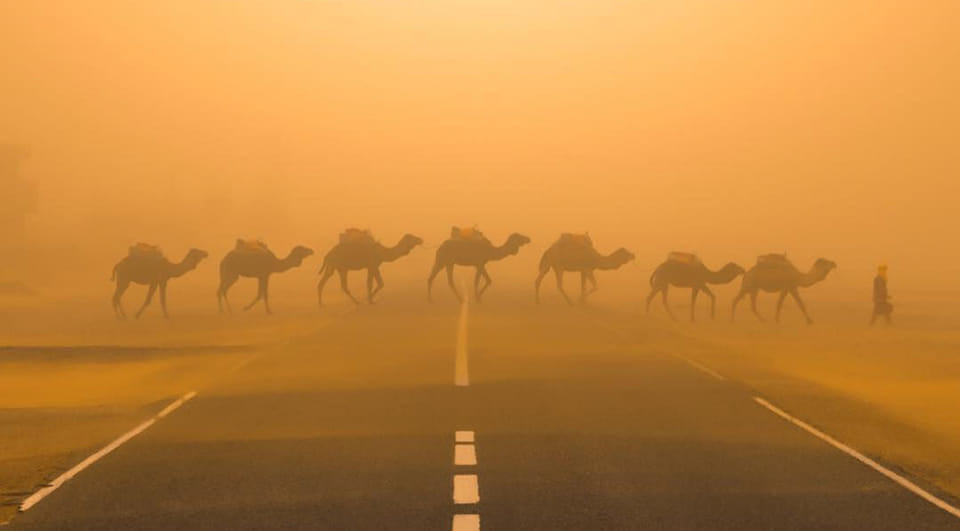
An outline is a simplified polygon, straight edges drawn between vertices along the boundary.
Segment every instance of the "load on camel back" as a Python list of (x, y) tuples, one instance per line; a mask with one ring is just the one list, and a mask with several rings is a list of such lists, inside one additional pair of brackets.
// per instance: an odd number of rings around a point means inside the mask
[(782, 265), (792, 265), (792, 264), (787, 257), (786, 253), (770, 253), (766, 254), (760, 255), (757, 258), (757, 265), (781, 266)]
[(142, 242), (139, 242), (129, 248), (129, 255), (135, 257), (145, 257), (162, 258), (163, 254), (160, 247), (150, 244)]
[(339, 235), (339, 243), (375, 243), (375, 240), (370, 230), (366, 229), (352, 228), (348, 228)]
[(700, 263), (699, 257), (694, 253), (674, 251), (668, 255), (668, 261), (670, 261), (684, 264), (689, 265)]
[(592, 240), (588, 233), (561, 233), (560, 242), (562, 243), (579, 246), (591, 249), (594, 247)]
[(245, 239), (239, 238), (236, 242), (235, 249), (237, 252), (246, 253), (264, 253), (269, 254), (271, 252), (266, 244), (262, 240), (256, 239)]
[(462, 227), (454, 226), (451, 230), (451, 239), (459, 239), (471, 241), (481, 241), (486, 239), (482, 232), (475, 227)]

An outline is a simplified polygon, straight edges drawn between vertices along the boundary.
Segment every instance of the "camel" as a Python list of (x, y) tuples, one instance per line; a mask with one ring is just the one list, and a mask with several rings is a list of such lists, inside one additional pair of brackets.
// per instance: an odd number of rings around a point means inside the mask
[(709, 270), (697, 256), (689, 253), (674, 252), (670, 254), (667, 261), (658, 266), (650, 278), (651, 291), (646, 300), (646, 311), (649, 312), (651, 303), (657, 293), (661, 294), (664, 307), (673, 320), (675, 317), (667, 301), (667, 295), (670, 286), (692, 288), (690, 315), (690, 321), (695, 323), (695, 306), (698, 295), (702, 290), (711, 300), (711, 319), (715, 318), (715, 296), (706, 284), (725, 284), (730, 283), (745, 272), (744, 268), (735, 263), (729, 263), (719, 270), (713, 271)]
[[(563, 277), (564, 272), (579, 272), (581, 277), (581, 287), (580, 302), (585, 303), (588, 296), (596, 291), (598, 287), (594, 274), (594, 270), (614, 270), (635, 259), (634, 254), (624, 248), (620, 248), (610, 254), (605, 256), (596, 251), (588, 234), (563, 233), (561, 237), (544, 252), (539, 265), (539, 273), (535, 282), (535, 291), (536, 303), (540, 303), (540, 288), (542, 280), (551, 269), (554, 271), (558, 289), (568, 303), (573, 304), (572, 300), (564, 290)], [(592, 287), (588, 292), (587, 288), (588, 282)]]
[(757, 264), (744, 274), (740, 291), (734, 300), (732, 306), (731, 319), (735, 317), (736, 308), (739, 302), (745, 295), (749, 294), (751, 298), (751, 308), (755, 316), (763, 323), (764, 320), (757, 310), (756, 299), (759, 291), (772, 292), (779, 292), (776, 314), (776, 323), (780, 321), (781, 310), (785, 299), (788, 294), (792, 296), (803, 313), (808, 325), (813, 323), (799, 294), (798, 288), (802, 287), (806, 288), (824, 280), (831, 271), (837, 267), (835, 262), (820, 257), (806, 273), (800, 271), (782, 254), (769, 254), (758, 257)]
[[(341, 288), (354, 303), (359, 304), (348, 288), (348, 271), (367, 269), (367, 299), (370, 304), (374, 304), (374, 297), (382, 289), (384, 284), (380, 269), (381, 264), (395, 261), (407, 255), (417, 246), (423, 243), (423, 239), (411, 234), (405, 234), (395, 246), (387, 247), (375, 240), (369, 232), (356, 229), (349, 229), (340, 235), (340, 242), (327, 253), (320, 270), (321, 278), (318, 285), (318, 303), (322, 305), (322, 296), (325, 284), (335, 273), (339, 274)], [(376, 281), (376, 287), (372, 286)]]
[[(454, 267), (458, 265), (475, 267), (474, 291), (476, 301), (481, 302), (483, 295), (493, 282), (486, 269), (486, 264), (490, 261), (497, 261), (516, 254), (522, 246), (530, 243), (530, 237), (517, 233), (511, 234), (502, 246), (497, 247), (477, 229), (462, 229), (454, 227), (451, 233), (451, 238), (442, 243), (436, 253), (435, 262), (428, 278), (428, 300), (432, 302), (432, 284), (436, 276), (441, 270), (446, 269), (449, 287), (462, 303), (463, 298), (457, 289), (453, 277)], [(481, 280), (486, 281), (481, 288)]]
[(116, 288), (112, 300), (115, 313), (119, 319), (126, 319), (126, 313), (122, 305), (122, 297), (131, 282), (149, 286), (145, 301), (135, 315), (138, 320), (150, 303), (156, 291), (160, 289), (160, 302), (164, 317), (169, 318), (166, 302), (166, 291), (169, 280), (179, 277), (195, 269), (200, 262), (208, 256), (207, 252), (197, 249), (190, 249), (184, 258), (178, 263), (173, 263), (166, 259), (158, 247), (147, 244), (140, 243), (129, 248), (128, 255), (114, 266), (111, 281), (116, 281)]
[(269, 302), (269, 280), (271, 275), (275, 273), (281, 273), (301, 265), (304, 259), (315, 253), (311, 249), (303, 246), (295, 246), (286, 257), (280, 260), (263, 242), (238, 239), (235, 248), (228, 253), (220, 263), (220, 283), (217, 293), (219, 310), (222, 314), (225, 303), (228, 313), (231, 309), (227, 295), (228, 291), (240, 277), (256, 278), (259, 282), (257, 296), (251, 303), (244, 307), (244, 311), (248, 311), (263, 299), (267, 315), (272, 313)]

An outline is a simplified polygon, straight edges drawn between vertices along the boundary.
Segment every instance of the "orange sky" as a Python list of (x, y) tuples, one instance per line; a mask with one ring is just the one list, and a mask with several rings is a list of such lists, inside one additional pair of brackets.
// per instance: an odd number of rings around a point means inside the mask
[(235, 236), (261, 236), (276, 242), (328, 245), (344, 225), (369, 226), (389, 240), (408, 230), (436, 243), (454, 223), (476, 223), (489, 233), (527, 232), (543, 247), (562, 230), (588, 230), (607, 247), (626, 245), (647, 263), (675, 248), (696, 250), (712, 260), (749, 262), (760, 252), (785, 250), (805, 260), (824, 255), (866, 271), (881, 259), (915, 287), (956, 281), (955, 206), (958, 195), (960, 95), (960, 5), (955, 0), (827, 2), (711, 1), (426, 0), (422, 2), (309, 0), (173, 0), (162, 2), (35, 0), (0, 5), (0, 143), (29, 144), (33, 155), (24, 170), (40, 187), (41, 211), (31, 224), (31, 237), (48, 249), (84, 241), (97, 252), (121, 253), (130, 242), (145, 239), (170, 247), (226, 248)]

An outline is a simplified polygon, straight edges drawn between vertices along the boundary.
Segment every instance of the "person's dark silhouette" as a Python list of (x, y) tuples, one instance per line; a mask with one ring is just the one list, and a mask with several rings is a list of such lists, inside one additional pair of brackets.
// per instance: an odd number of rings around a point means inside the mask
[(884, 317), (888, 325), (892, 324), (892, 316), (893, 307), (889, 300), (889, 296), (887, 286), (887, 265), (882, 265), (878, 267), (878, 273), (874, 280), (873, 298), (874, 304), (874, 308), (870, 324), (873, 325), (880, 316)]

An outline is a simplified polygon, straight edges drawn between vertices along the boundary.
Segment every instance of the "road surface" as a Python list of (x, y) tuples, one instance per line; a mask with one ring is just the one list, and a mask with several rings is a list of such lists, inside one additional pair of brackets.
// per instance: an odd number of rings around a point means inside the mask
[[(11, 522), (11, 530), (294, 529), (426, 530), (473, 529), (494, 530), (773, 529), (960, 529), (959, 519), (758, 404), (748, 383), (723, 379), (669, 351), (653, 326), (624, 329), (606, 321), (602, 311), (556, 306), (471, 306), (467, 317), (449, 302), (430, 307), (364, 306), (305, 337), (279, 340), (233, 373), (198, 391), (197, 396), (78, 474)], [(458, 378), (457, 359), (469, 378)]]

